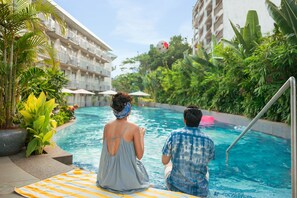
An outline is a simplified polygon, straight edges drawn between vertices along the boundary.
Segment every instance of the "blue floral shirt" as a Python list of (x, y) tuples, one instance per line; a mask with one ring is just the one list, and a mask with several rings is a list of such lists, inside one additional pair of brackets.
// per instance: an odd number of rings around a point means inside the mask
[(171, 156), (171, 161), (173, 165), (172, 171), (168, 177), (166, 182), (170, 190), (176, 191), (180, 191), (189, 194), (199, 196), (207, 196), (208, 192), (208, 180), (206, 176), (208, 170), (207, 166), (210, 160), (215, 159), (215, 148), (214, 143), (210, 137), (204, 133), (199, 130), (198, 127), (185, 127), (178, 130), (173, 131), (167, 139), (162, 150), (162, 154), (166, 156)]

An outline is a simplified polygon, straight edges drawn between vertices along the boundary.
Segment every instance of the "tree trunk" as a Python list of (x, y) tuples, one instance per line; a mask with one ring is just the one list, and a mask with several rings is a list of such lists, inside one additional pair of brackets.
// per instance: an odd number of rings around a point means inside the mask
[(8, 127), (11, 127), (12, 125), (12, 118), (13, 114), (12, 102), (13, 95), (12, 94), (12, 89), (14, 81), (13, 76), (13, 63), (14, 41), (14, 34), (12, 34), (12, 38), (10, 46), (10, 54), (9, 63), (8, 86), (8, 98), (7, 96), (8, 107), (6, 113), (7, 118), (7, 123)]
[(0, 83), (0, 89), (1, 87), (0, 94), (0, 112), (1, 118), (3, 115), (3, 120), (1, 120), (0, 125), (1, 129), (2, 128), (7, 126), (4, 126), (6, 122), (6, 112), (5, 107), (6, 103), (5, 102), (6, 100), (5, 95), (6, 97), (5, 89), (6, 91), (7, 81), (7, 75), (6, 71), (7, 63), (7, 58), (6, 60), (7, 52), (6, 48), (7, 46), (4, 38), (4, 42), (3, 59), (3, 71)]

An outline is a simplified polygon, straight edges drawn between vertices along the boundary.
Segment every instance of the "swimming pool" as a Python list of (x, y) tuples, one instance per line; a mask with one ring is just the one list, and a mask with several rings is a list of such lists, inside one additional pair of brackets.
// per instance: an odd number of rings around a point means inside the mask
[[(209, 164), (210, 174), (210, 197), (228, 197), (267, 198), (275, 197), (279, 198), (291, 197), (291, 170), (290, 141), (270, 136), (262, 133), (248, 132), (230, 152), (228, 167), (225, 163), (225, 152), (228, 147), (236, 138), (240, 133), (237, 127), (221, 123), (217, 123), (212, 126), (202, 126), (201, 129), (212, 137), (215, 143), (216, 149), (216, 159)], [(75, 165), (97, 173), (102, 145), (103, 125), (114, 118), (110, 107), (87, 107), (85, 108), (80, 108), (75, 112), (77, 120), (75, 124), (60, 131), (53, 138), (60, 147), (68, 152), (73, 154), (73, 161)], [(147, 129), (145, 139), (145, 153), (142, 160), (149, 174), (151, 183), (157, 188), (165, 189), (163, 171), (163, 166), (161, 162), (161, 151), (164, 143), (169, 133), (174, 129), (184, 126), (182, 113), (164, 109), (144, 107), (133, 107), (129, 120)]]

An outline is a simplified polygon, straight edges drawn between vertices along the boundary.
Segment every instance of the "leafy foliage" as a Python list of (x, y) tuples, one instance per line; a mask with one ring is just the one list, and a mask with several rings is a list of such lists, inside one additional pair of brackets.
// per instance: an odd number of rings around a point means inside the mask
[(275, 21), (275, 23), (279, 26), (281, 31), (287, 36), (288, 40), (291, 44), (296, 45), (297, 43), (297, 5), (296, 0), (282, 0), (281, 3), (280, 8), (278, 7), (273, 3), (269, 0), (266, 0), (266, 4), (269, 12), (271, 16)]
[(29, 157), (33, 152), (36, 154), (42, 154), (44, 147), (51, 144), (51, 139), (55, 132), (55, 129), (57, 124), (55, 120), (51, 119), (51, 115), (53, 110), (57, 105), (53, 99), (46, 101), (46, 95), (42, 92), (37, 99), (32, 93), (24, 104), (24, 108), (20, 112), (23, 118), (22, 121), (22, 125), (27, 129), (28, 133), (28, 138), (27, 136), (28, 142), (26, 152), (26, 157)]
[(137, 70), (141, 75), (145, 75), (155, 70), (159, 67), (164, 67), (170, 69), (171, 69), (174, 62), (178, 60), (183, 58), (185, 53), (190, 53), (191, 49), (185, 38), (183, 38), (180, 36), (174, 36), (170, 39), (169, 44), (169, 50), (165, 53), (160, 53), (154, 45), (150, 45), (150, 50), (146, 53), (141, 54), (135, 57), (127, 59), (123, 62), (123, 66), (131, 64), (134, 64), (139, 63), (138, 70)]
[(22, 73), (36, 62), (37, 52), (41, 49), (46, 46), (47, 40), (44, 29), (46, 28), (38, 17), (38, 14), (43, 14), (47, 19), (50, 15), (54, 16), (57, 21), (61, 21), (57, 14), (55, 12), (55, 8), (48, 1), (38, 0), (34, 1), (26, 0), (1, 0), (0, 5), (0, 83), (0, 128), (9, 128), (13, 126), (13, 118), (16, 114), (16, 108), (18, 101), (19, 103), (21, 89), (19, 80)]
[(60, 126), (64, 124), (65, 123), (69, 122), (70, 120), (75, 118), (74, 115), (74, 110), (76, 110), (72, 107), (66, 106), (61, 106), (58, 110), (57, 108), (57, 112), (54, 111), (54, 113), (52, 117), (52, 119), (56, 121), (57, 122), (57, 126)]
[(261, 26), (260, 28), (257, 12), (254, 10), (249, 10), (246, 18), (246, 22), (245, 25), (242, 29), (241, 27), (237, 28), (230, 20), (230, 23), (235, 34), (235, 38), (231, 41), (230, 41), (223, 39), (224, 42), (228, 44), (243, 58), (245, 58), (251, 55), (255, 48), (258, 43), (259, 43), (262, 36), (261, 31)]
[(112, 86), (117, 90), (129, 93), (130, 92), (141, 90), (145, 89), (144, 88), (142, 81), (142, 76), (138, 73), (130, 73), (126, 74), (123, 74), (116, 77), (112, 82)]

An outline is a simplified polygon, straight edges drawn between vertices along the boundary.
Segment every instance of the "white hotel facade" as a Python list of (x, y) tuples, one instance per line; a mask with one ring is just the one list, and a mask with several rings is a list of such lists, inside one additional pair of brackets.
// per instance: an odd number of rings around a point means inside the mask
[(69, 82), (66, 88), (73, 90), (83, 89), (95, 93), (94, 95), (86, 94), (71, 94), (67, 100), (69, 105), (77, 104), (80, 106), (98, 106), (105, 102), (103, 97), (98, 94), (98, 92), (109, 90), (111, 89), (111, 80), (112, 62), (116, 57), (112, 52), (112, 48), (79, 22), (66, 11), (54, 2), (48, 1), (56, 7), (56, 10), (61, 19), (64, 20), (65, 24), (66, 33), (62, 33), (60, 25), (52, 18), (46, 19), (40, 15), (40, 17), (47, 27), (46, 33), (57, 52), (57, 57), (60, 62), (60, 67), (61, 69), (69, 80)]
[[(274, 23), (273, 19), (270, 16), (267, 9), (265, 4), (265, 0), (197, 0), (193, 8), (192, 13), (192, 24), (194, 32), (193, 39), (193, 47), (200, 43), (205, 49), (210, 49), (211, 39), (213, 34), (219, 42), (222, 38), (230, 40), (234, 37), (234, 32), (230, 24), (230, 19), (233, 24), (243, 27), (245, 24), (247, 13), (250, 10), (256, 10), (258, 15), (260, 25), (262, 34), (265, 34), (272, 31), (274, 27), (273, 23)], [(280, 0), (272, 0), (276, 5), (280, 5)]]

